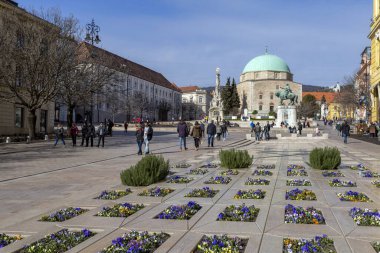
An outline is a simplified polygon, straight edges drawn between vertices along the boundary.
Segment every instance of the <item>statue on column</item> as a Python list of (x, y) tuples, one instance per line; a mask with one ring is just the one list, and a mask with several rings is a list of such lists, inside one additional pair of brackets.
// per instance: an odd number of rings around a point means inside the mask
[(280, 92), (280, 90), (275, 93), (276, 97), (280, 98), (280, 105), (284, 105), (283, 101), (286, 100), (290, 100), (289, 105), (296, 105), (298, 102), (298, 95), (294, 94), (289, 85), (290, 84), (285, 84), (287, 85), (283, 88), (281, 87), (282, 90)]

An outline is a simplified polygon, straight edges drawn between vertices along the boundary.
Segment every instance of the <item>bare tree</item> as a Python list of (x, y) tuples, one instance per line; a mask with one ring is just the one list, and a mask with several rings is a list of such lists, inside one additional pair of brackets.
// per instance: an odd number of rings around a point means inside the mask
[(131, 112), (136, 116), (143, 118), (143, 114), (150, 111), (154, 106), (153, 102), (151, 102), (145, 93), (141, 92), (135, 91), (132, 97), (130, 97), (130, 102)]

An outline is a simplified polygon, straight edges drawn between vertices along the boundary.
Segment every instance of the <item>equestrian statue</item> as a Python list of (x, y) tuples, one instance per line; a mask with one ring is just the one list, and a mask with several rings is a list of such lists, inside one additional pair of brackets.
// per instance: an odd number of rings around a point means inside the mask
[(298, 95), (294, 94), (290, 88), (289, 84), (285, 84), (287, 85), (283, 88), (281, 87), (282, 90), (280, 90), (275, 93), (276, 97), (280, 98), (280, 105), (284, 105), (283, 101), (288, 99), (290, 100), (289, 105), (296, 105), (298, 102)]

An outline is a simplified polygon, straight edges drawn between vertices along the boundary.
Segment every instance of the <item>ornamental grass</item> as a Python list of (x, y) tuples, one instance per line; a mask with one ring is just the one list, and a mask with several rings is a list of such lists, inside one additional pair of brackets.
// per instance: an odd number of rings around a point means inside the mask
[(145, 207), (143, 204), (136, 204), (124, 203), (120, 203), (122, 204), (117, 204), (111, 207), (105, 206), (107, 207), (103, 207), (101, 211), (97, 213), (97, 215), (95, 216), (108, 217), (128, 217), (133, 214), (137, 212)]
[(204, 235), (196, 247), (197, 248), (191, 252), (194, 253), (242, 253), (244, 252), (247, 245), (248, 239), (236, 237), (229, 237), (226, 235), (216, 236), (218, 235), (208, 236)]
[(60, 253), (65, 252), (69, 250), (95, 235), (95, 233), (89, 230), (85, 229), (81, 231), (77, 232), (73, 231), (69, 231), (68, 229), (63, 229), (55, 233), (45, 236), (44, 238), (24, 247), (24, 248), (16, 252), (19, 253)]
[(268, 185), (270, 184), (270, 180), (258, 178), (256, 179), (249, 178), (245, 181), (245, 185)]
[(94, 199), (111, 200), (115, 200), (125, 196), (133, 192), (130, 190), (132, 189), (128, 188), (125, 190), (112, 190), (108, 191), (106, 190), (101, 192), (101, 194), (97, 197)]
[(297, 188), (289, 191), (286, 191), (285, 198), (287, 200), (307, 200), (312, 201), (317, 200), (315, 193), (310, 190), (304, 189), (303, 191)]
[(143, 232), (132, 231), (124, 235), (113, 240), (111, 245), (101, 251), (101, 253), (131, 252), (132, 253), (152, 253), (162, 245), (170, 236), (169, 234), (165, 233), (148, 233), (147, 231)]
[(304, 208), (300, 206), (294, 206), (290, 204), (288, 204), (285, 208), (285, 212), (284, 219), (285, 223), (304, 224), (325, 224), (325, 220), (323, 216), (321, 211), (314, 208), (315, 207), (310, 207)]
[(221, 161), (221, 167), (232, 169), (247, 168), (251, 166), (253, 161), (253, 156), (249, 155), (247, 150), (238, 150), (233, 149), (229, 150), (222, 150), (219, 152), (219, 156)]
[(142, 192), (137, 195), (141, 196), (156, 197), (163, 197), (175, 191), (173, 190), (175, 189), (167, 188), (156, 187), (148, 189), (142, 191)]
[(255, 207), (254, 205), (250, 206), (245, 206), (247, 205), (243, 204), (238, 206), (232, 205), (231, 205), (225, 208), (225, 210), (218, 215), (217, 221), (228, 221), (247, 222), (255, 222), (259, 213), (260, 209)]
[(135, 165), (126, 170), (123, 170), (120, 175), (122, 183), (125, 185), (134, 186), (147, 186), (165, 179), (169, 173), (169, 161), (165, 161), (162, 156), (149, 155), (144, 157)]
[(306, 239), (295, 239), (287, 238), (283, 239), (283, 253), (335, 253), (337, 252), (334, 246), (334, 241), (331, 239), (326, 236), (328, 235), (325, 235), (321, 236), (317, 236), (313, 239), (310, 240)]
[(341, 164), (341, 160), (340, 151), (335, 147), (327, 147), (323, 148), (315, 148), (310, 152), (309, 157), (309, 162), (312, 168), (322, 170), (328, 170), (337, 169), (340, 164)]
[(265, 198), (266, 192), (267, 191), (262, 191), (261, 189), (255, 190), (251, 189), (249, 190), (240, 190), (235, 194), (234, 199), (261, 199)]
[(90, 210), (86, 209), (79, 208), (70, 207), (68, 208), (61, 209), (49, 215), (44, 216), (43, 215), (39, 221), (52, 222), (61, 222), (75, 217), (88, 211)]
[(202, 206), (197, 203), (193, 201), (189, 201), (187, 204), (183, 205), (172, 205), (168, 207), (163, 211), (156, 216), (154, 217), (157, 219), (167, 219), (184, 220), (188, 220), (198, 212), (202, 207)]

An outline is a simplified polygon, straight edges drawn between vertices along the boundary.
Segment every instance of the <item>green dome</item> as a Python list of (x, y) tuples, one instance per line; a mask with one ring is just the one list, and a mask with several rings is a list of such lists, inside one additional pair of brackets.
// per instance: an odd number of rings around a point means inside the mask
[(273, 71), (286, 72), (291, 73), (289, 68), (285, 61), (276, 55), (266, 54), (254, 58), (246, 65), (243, 71), (243, 73), (251, 72), (264, 71)]

